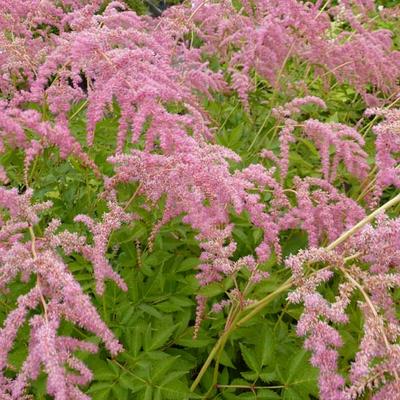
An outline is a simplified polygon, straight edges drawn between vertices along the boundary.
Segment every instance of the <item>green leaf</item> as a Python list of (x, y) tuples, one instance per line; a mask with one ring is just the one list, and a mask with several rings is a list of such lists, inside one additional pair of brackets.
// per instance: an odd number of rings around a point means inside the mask
[(190, 392), (188, 387), (183, 382), (179, 380), (176, 380), (171, 382), (166, 385), (161, 387), (162, 393), (163, 391), (163, 396), (165, 399), (176, 400), (184, 400), (188, 399), (191, 395), (191, 392)]
[(201, 288), (200, 287), (199, 294), (200, 295), (208, 297), (213, 297), (223, 293), (225, 291), (221, 284), (215, 282), (208, 285)]
[(175, 341), (176, 344), (182, 346), (190, 348), (204, 348), (208, 345), (213, 343), (216, 340), (209, 338), (199, 338), (193, 339), (192, 337), (186, 338), (181, 337)]
[(111, 369), (110, 365), (105, 363), (98, 363), (94, 371), (94, 375), (96, 380), (101, 381), (111, 381), (115, 379), (119, 375), (112, 369)]
[(268, 399), (275, 400), (281, 399), (281, 396), (277, 393), (272, 390), (268, 389), (258, 389), (257, 392), (256, 398), (259, 399), (263, 399), (267, 400)]
[(189, 270), (194, 270), (199, 264), (199, 259), (196, 257), (188, 257), (180, 263), (179, 268), (178, 266), (177, 271), (181, 272)]
[(151, 375), (151, 380), (154, 382), (160, 382), (158, 381), (164, 382), (165, 378), (163, 381), (164, 376), (172, 367), (176, 362), (178, 358), (179, 357), (167, 357), (167, 358), (161, 361), (157, 362)]
[(274, 355), (275, 345), (274, 334), (273, 329), (269, 326), (265, 324), (259, 329), (260, 334), (255, 347), (255, 351), (259, 366), (262, 366), (270, 364), (274, 362)]
[(309, 353), (303, 349), (294, 354), (288, 361), (286, 368), (278, 368), (277, 371), (286, 387), (285, 392), (285, 398), (294, 399), (295, 393), (297, 394), (297, 398), (306, 400), (311, 395), (317, 396), (318, 392), (317, 387), (317, 382), (318, 370), (309, 364)]
[(244, 344), (240, 343), (240, 347), (242, 356), (247, 366), (252, 370), (258, 373), (256, 374), (259, 375), (260, 371), (259, 364), (257, 360), (257, 358), (253, 350), (245, 346)]
[(174, 331), (176, 327), (176, 325), (172, 325), (174, 326), (167, 327), (163, 327), (157, 328), (157, 329), (154, 334), (152, 334), (150, 343), (147, 348), (147, 346), (145, 346), (145, 351), (150, 351), (158, 349), (162, 347), (167, 341), (170, 337)]
[(231, 359), (228, 354), (224, 349), (221, 354), (220, 361), (221, 365), (223, 365), (231, 368), (235, 368), (234, 364), (232, 363)]
[(119, 381), (120, 385), (125, 388), (131, 390), (131, 392), (136, 392), (143, 389), (144, 385), (144, 383), (136, 379), (129, 374), (124, 374), (120, 376)]
[(153, 400), (153, 388), (151, 386), (147, 386), (144, 394), (143, 400)]
[(140, 309), (152, 316), (158, 319), (161, 319), (163, 316), (156, 308), (151, 306), (147, 304), (142, 304), (139, 306), (139, 310)]
[(127, 400), (129, 395), (129, 390), (128, 390), (120, 385), (118, 384), (116, 384), (112, 386), (112, 391), (115, 398), (119, 400)]

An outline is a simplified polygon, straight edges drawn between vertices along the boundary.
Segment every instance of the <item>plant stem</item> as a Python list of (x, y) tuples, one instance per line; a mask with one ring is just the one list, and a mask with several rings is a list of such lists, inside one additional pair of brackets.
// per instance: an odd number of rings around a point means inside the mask
[(74, 119), (83, 109), (87, 104), (88, 102), (88, 100), (85, 100), (74, 113), (70, 118), (70, 121)]
[(257, 302), (250, 305), (245, 309), (247, 310), (252, 309), (252, 311), (242, 318), (236, 323), (236, 326), (241, 326), (262, 310), (262, 309), (279, 295), (289, 289), (292, 285), (294, 281), (293, 277), (289, 279), (283, 283), (280, 287), (266, 296), (262, 299)]
[(223, 333), (218, 340), (209, 354), (208, 358), (207, 359), (203, 365), (200, 371), (192, 385), (191, 386), (189, 390), (193, 392), (200, 382), (204, 374), (205, 373), (214, 357), (217, 353), (222, 344), (225, 343), (225, 336), (229, 336), (232, 326), (231, 329)]
[(372, 221), (377, 215), (385, 211), (396, 204), (400, 202), (400, 193), (393, 198), (375, 210), (370, 214), (366, 217), (360, 221), (350, 229), (342, 234), (342, 235), (325, 248), (328, 250), (332, 250), (346, 240), (355, 233), (368, 223)]
[[(197, 386), (214, 358), (214, 357), (218, 355), (220, 350), (222, 350), (227, 340), (232, 332), (239, 326), (245, 323), (260, 311), (270, 302), (276, 297), (283, 292), (290, 288), (293, 282), (291, 278), (285, 282), (277, 289), (269, 294), (264, 298), (256, 303), (249, 306), (244, 310), (242, 312), (238, 312), (236, 318), (233, 318), (232, 322), (228, 329), (224, 331), (224, 332), (214, 346), (200, 371), (192, 385), (190, 389), (193, 392)], [(254, 308), (250, 313), (241, 319), (239, 318), (241, 314), (251, 308)]]
[(213, 380), (211, 385), (209, 389), (203, 398), (207, 399), (208, 397), (216, 386), (217, 386), (218, 374), (219, 365), (222, 352), (229, 337), (230, 333), (228, 329), (228, 333), (223, 335), (221, 338), (222, 339), (220, 344), (216, 353), (216, 357), (213, 376)]
[[(206, 399), (210, 395), (212, 391), (217, 385), (219, 365), (223, 350), (229, 337), (229, 333), (228, 335), (224, 336), (223, 340), (220, 345), (217, 354), (215, 358), (215, 363), (212, 383), (208, 391), (205, 396)], [(239, 316), (241, 311), (240, 304), (236, 304), (231, 310), (230, 314), (227, 319), (225, 327), (225, 331), (229, 331), (231, 327), (235, 324)]]

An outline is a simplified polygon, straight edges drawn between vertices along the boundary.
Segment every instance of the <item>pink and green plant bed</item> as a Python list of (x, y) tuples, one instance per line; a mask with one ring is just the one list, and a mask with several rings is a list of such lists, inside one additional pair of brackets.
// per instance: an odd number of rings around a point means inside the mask
[(396, 1), (196, 0), (175, 5), (94, 0), (0, 0), (0, 400), (44, 399), (67, 400), (260, 399), (309, 400), (400, 400), (400, 7)]

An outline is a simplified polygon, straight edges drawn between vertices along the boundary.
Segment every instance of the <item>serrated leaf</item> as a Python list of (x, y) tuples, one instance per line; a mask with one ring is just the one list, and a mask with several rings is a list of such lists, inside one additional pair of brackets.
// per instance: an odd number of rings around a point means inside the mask
[(161, 327), (155, 330), (155, 331), (151, 336), (151, 341), (149, 346), (148, 347), (144, 346), (146, 351), (150, 351), (158, 349), (162, 347), (168, 340), (174, 331), (176, 327), (176, 325), (168, 327)]
[(242, 372), (240, 373), (242, 377), (246, 379), (246, 380), (250, 382), (252, 381), (256, 381), (258, 379), (259, 375), (257, 372), (251, 371), (245, 371), (247, 372)]
[(147, 304), (140, 304), (138, 308), (142, 310), (146, 313), (158, 319), (160, 319), (163, 317), (161, 313), (154, 307)]
[(265, 382), (268, 383), (277, 380), (277, 375), (275, 371), (266, 371), (260, 373), (260, 379)]
[(267, 399), (276, 400), (281, 399), (281, 396), (277, 393), (272, 390), (268, 389), (258, 389), (256, 393), (256, 398), (261, 400), (262, 399), (269, 400)]
[(255, 348), (255, 353), (260, 367), (266, 365), (273, 363), (274, 352), (275, 346), (274, 333), (271, 327), (264, 324), (260, 330), (260, 334), (259, 334)]
[(231, 368), (235, 368), (235, 367), (230, 358), (228, 354), (224, 349), (221, 354), (220, 360), (220, 364)]
[(87, 393), (92, 393), (105, 390), (109, 391), (110, 387), (110, 383), (108, 382), (94, 382), (87, 391)]
[(125, 388), (118, 384), (112, 386), (112, 392), (114, 397), (119, 400), (126, 400), (128, 399), (129, 391)]
[(216, 341), (210, 338), (195, 338), (197, 339), (189, 338), (180, 338), (174, 341), (178, 345), (190, 348), (203, 348), (208, 345)]
[(260, 372), (259, 363), (257, 362), (257, 358), (253, 350), (245, 346), (244, 344), (240, 343), (240, 347), (242, 356), (247, 366), (252, 370), (257, 372), (257, 376)]
[(207, 297), (213, 297), (223, 293), (225, 291), (221, 284), (215, 282), (207, 285), (199, 289), (199, 295), (201, 295)]
[(163, 393), (163, 397), (166, 399), (171, 400), (187, 400), (191, 394), (190, 390), (189, 389), (182, 381), (178, 380), (174, 380), (174, 381), (169, 383), (161, 388)]
[(196, 257), (188, 257), (182, 261), (177, 269), (177, 271), (184, 272), (182, 271), (193, 270), (199, 265), (199, 259)]
[(288, 363), (287, 373), (285, 373), (286, 377), (285, 383), (288, 384), (292, 383), (296, 377), (303, 376), (305, 371), (310, 370), (310, 365), (308, 360), (309, 356), (308, 352), (305, 350), (301, 350), (292, 357)]
[(123, 388), (129, 389), (133, 392), (136, 392), (143, 389), (144, 385), (144, 383), (127, 374), (124, 374), (120, 376), (119, 381), (119, 382)]
[(104, 364), (100, 364), (102, 365), (97, 366), (94, 372), (95, 376), (95, 379), (99, 381), (108, 381), (116, 379), (118, 375), (114, 370), (110, 369), (108, 365)]
[(151, 375), (151, 380), (154, 382), (162, 381), (162, 379), (164, 376), (171, 368), (176, 362), (179, 357), (169, 357), (164, 360), (160, 361), (155, 365)]

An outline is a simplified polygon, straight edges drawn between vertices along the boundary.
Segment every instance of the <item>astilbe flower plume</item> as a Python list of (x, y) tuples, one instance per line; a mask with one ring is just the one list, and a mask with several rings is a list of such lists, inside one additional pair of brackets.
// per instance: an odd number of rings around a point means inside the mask
[[(343, 124), (335, 123), (323, 123), (316, 120), (310, 119), (304, 122), (304, 134), (315, 143), (320, 153), (324, 178), (329, 182), (333, 182), (336, 178), (338, 165), (342, 161), (349, 172), (361, 181), (365, 179), (369, 170), (369, 166), (367, 162), (367, 154), (362, 148), (365, 144), (365, 140), (355, 129)], [(331, 162), (330, 151), (333, 146), (335, 153)]]
[[(118, 183), (139, 182), (139, 193), (155, 204), (162, 198), (166, 198), (162, 217), (154, 229), (158, 229), (175, 217), (182, 216), (182, 221), (188, 224), (196, 231), (202, 252), (200, 257), (201, 261), (197, 277), (202, 286), (222, 279), (226, 276), (231, 276), (244, 267), (251, 271), (251, 279), (256, 281), (267, 276), (258, 271), (257, 265), (268, 260), (273, 250), (280, 258), (281, 250), (279, 242), (279, 220), (281, 212), (289, 203), (281, 187), (273, 177), (273, 171), (267, 171), (260, 165), (253, 165), (244, 170), (231, 173), (228, 160), (239, 161), (238, 156), (226, 148), (199, 142), (194, 146), (192, 137), (175, 135), (170, 137), (172, 153), (163, 155), (132, 150), (131, 154), (122, 154), (110, 157), (109, 161), (116, 166), (115, 174), (109, 181), (106, 187), (113, 188)], [(263, 239), (256, 249), (257, 258), (247, 256), (235, 261), (231, 260), (237, 247), (232, 237), (231, 210), (239, 214), (247, 212), (252, 224), (263, 231)], [(269, 205), (263, 204), (260, 193), (267, 189), (272, 191), (273, 197)], [(203, 308), (204, 299), (200, 298), (199, 311)]]
[[(367, 154), (363, 149), (365, 142), (364, 138), (355, 129), (343, 124), (322, 122), (315, 119), (308, 119), (301, 123), (296, 122), (295, 115), (301, 113), (301, 106), (309, 104), (313, 104), (325, 109), (327, 108), (323, 100), (314, 96), (307, 96), (302, 98), (296, 98), (282, 106), (277, 107), (272, 110), (272, 115), (276, 118), (277, 122), (284, 123), (283, 127), (279, 133), (280, 151), (279, 156), (274, 154), (271, 150), (264, 149), (261, 153), (263, 157), (272, 160), (279, 168), (279, 172), (282, 183), (286, 177), (289, 166), (289, 150), (290, 143), (294, 143), (298, 140), (294, 130), (301, 127), (301, 131), (305, 137), (313, 142), (320, 154), (322, 167), (323, 177), (326, 181), (333, 183), (337, 175), (337, 171), (341, 161), (350, 173), (361, 181), (366, 178), (370, 168), (367, 162)], [(334, 151), (333, 157), (330, 155)]]
[[(329, 25), (325, 14), (319, 14), (317, 7), (305, 7), (302, 3), (290, 0), (282, 1), (272, 1), (255, 1), (253, 9), (247, 1), (243, 1), (243, 7), (236, 9), (231, 1), (213, 2), (192, 1), (192, 8), (171, 9), (166, 12), (166, 19), (176, 19), (180, 31), (194, 31), (203, 41), (201, 50), (207, 54), (217, 55), (223, 62), (228, 64), (228, 69), (232, 76), (232, 86), (238, 93), (245, 106), (248, 107), (248, 94), (253, 88), (251, 74), (253, 70), (274, 85), (286, 58), (291, 55), (296, 44), (296, 48), (301, 47), (297, 40), (303, 37), (310, 39), (319, 35)], [(187, 17), (182, 19), (182, 13)]]
[[(91, 246), (84, 236), (79, 236), (75, 233), (64, 231), (50, 238), (50, 242), (55, 246), (60, 245), (68, 255), (74, 252), (81, 253), (86, 259), (92, 263), (93, 267), (97, 293), (103, 294), (105, 289), (104, 283), (105, 279), (112, 279), (122, 290), (126, 291), (127, 287), (125, 283), (118, 273), (113, 270), (106, 256), (107, 251), (110, 238), (113, 231), (119, 229), (124, 222), (127, 223), (131, 222), (138, 217), (134, 214), (126, 213), (118, 204), (115, 193), (108, 193), (108, 205), (109, 211), (103, 214), (101, 222), (97, 222), (86, 215), (77, 215), (74, 219), (75, 222), (80, 222), (86, 225), (93, 237)], [(55, 220), (51, 226), (52, 231), (58, 228), (60, 222)]]
[[(229, 169), (228, 159), (236, 161), (240, 160), (236, 154), (225, 148), (204, 143), (193, 146), (193, 137), (170, 137), (173, 150), (172, 154), (161, 155), (134, 150), (129, 154), (123, 154), (110, 157), (109, 161), (116, 166), (116, 173), (107, 184), (112, 188), (119, 182), (140, 182), (139, 194), (144, 194), (154, 205), (165, 195), (165, 202), (163, 216), (157, 228), (174, 218), (183, 214), (182, 221), (198, 231), (198, 239), (202, 242), (214, 242), (204, 246), (212, 246), (214, 250), (205, 257), (211, 264), (201, 265), (200, 282), (207, 283), (220, 279), (222, 271), (229, 272), (231, 263), (228, 259), (235, 249), (233, 242), (224, 250), (225, 243), (230, 240), (231, 233), (229, 212), (231, 208), (238, 214), (247, 211), (253, 224), (264, 231), (264, 240), (256, 250), (259, 260), (264, 263), (269, 257), (271, 248), (280, 254), (280, 247), (278, 241), (278, 209), (289, 205), (280, 185), (273, 179), (272, 174), (258, 164), (232, 174)], [(259, 195), (249, 191), (270, 188), (274, 194), (274, 199), (271, 203), (271, 214), (267, 213)], [(214, 265), (219, 267), (213, 268), (210, 255), (220, 253), (225, 255), (226, 268), (222, 268), (221, 260)], [(219, 242), (220, 250), (214, 249)]]
[(300, 228), (308, 233), (308, 243), (310, 247), (318, 247), (328, 240), (329, 242), (334, 240), (340, 236), (340, 234), (349, 229), (365, 216), (365, 211), (358, 203), (341, 193), (334, 187), (325, 180), (316, 178), (307, 177), (302, 180), (297, 177), (294, 180), (296, 196), (296, 205), (291, 208), (281, 219), (281, 230)]
[[(117, 152), (122, 152), (129, 130), (132, 134), (131, 142), (136, 143), (146, 130), (146, 149), (152, 149), (159, 137), (163, 146), (162, 136), (164, 131), (191, 129), (195, 135), (211, 137), (207, 124), (207, 119), (194, 94), (194, 90), (209, 94), (209, 90), (221, 90), (224, 85), (220, 74), (211, 72), (201, 60), (199, 51), (191, 51), (180, 44), (160, 28), (156, 27), (151, 19), (141, 18), (131, 11), (119, 12), (125, 6), (114, 1), (107, 8), (103, 14), (90, 17), (90, 26), (78, 31), (66, 32), (57, 38), (57, 47), (50, 53), (38, 72), (38, 76), (31, 88), (31, 92), (24, 95), (27, 100), (39, 102), (46, 96), (51, 110), (59, 121), (65, 120), (73, 102), (87, 98), (87, 140), (89, 145), (93, 145), (96, 123), (100, 121), (116, 100), (120, 110), (119, 130), (117, 141)], [(88, 83), (88, 91), (87, 96), (79, 85), (83, 73)], [(58, 74), (58, 81), (47, 88), (47, 82), (56, 69)], [(173, 112), (170, 108), (174, 105), (184, 112)]]
[(32, 110), (22, 110), (19, 108), (10, 106), (6, 101), (0, 101), (0, 154), (11, 148), (18, 148), (23, 150), (25, 154), (24, 165), (24, 173), (26, 181), (29, 168), (33, 160), (42, 154), (45, 148), (52, 147), (56, 147), (59, 151), (62, 158), (73, 156), (82, 162), (82, 164), (92, 169), (99, 178), (101, 174), (96, 164), (90, 158), (79, 143), (64, 124), (54, 124), (48, 121), (43, 121), (39, 112)]
[(321, 399), (338, 400), (347, 399), (343, 392), (344, 379), (338, 372), (338, 357), (337, 350), (342, 344), (341, 338), (337, 331), (329, 325), (330, 322), (339, 323), (347, 323), (347, 317), (345, 310), (349, 302), (349, 289), (346, 285), (341, 286), (340, 295), (332, 305), (320, 295), (316, 290), (320, 284), (328, 281), (334, 273), (327, 269), (320, 270), (308, 277), (303, 268), (310, 263), (323, 262), (328, 263), (333, 268), (341, 263), (340, 257), (323, 249), (313, 248), (299, 252), (296, 256), (289, 257), (286, 261), (286, 266), (291, 268), (295, 282), (299, 287), (288, 295), (288, 300), (293, 303), (304, 302), (304, 311), (297, 325), (297, 335), (302, 336), (308, 336), (303, 346), (312, 352), (311, 364), (319, 368), (319, 384)]
[(64, 0), (55, 2), (50, 0), (15, 0), (11, 2), (7, 0), (1, 0), (0, 5), (0, 91), (10, 97), (18, 93), (18, 89), (23, 88), (27, 90), (36, 78), (39, 67), (45, 60), (47, 55), (55, 45), (55, 34), (68, 30), (72, 20), (77, 19), (86, 14), (93, 14), (99, 7), (102, 1), (96, 0), (92, 1), (82, 0)]
[[(317, 66), (323, 65), (325, 70), (331, 71), (339, 83), (349, 83), (360, 93), (368, 106), (376, 106), (384, 101), (380, 95), (393, 96), (399, 93), (398, 85), (400, 57), (400, 52), (393, 50), (393, 44), (390, 31), (383, 29), (374, 31), (369, 27), (369, 19), (366, 20), (365, 26), (359, 18), (361, 14), (355, 14), (350, 8), (340, 5), (327, 12), (332, 15), (336, 25), (350, 25), (353, 30), (339, 29), (339, 33), (334, 33), (335, 29), (328, 30), (325, 37), (314, 46), (305, 54), (305, 58)], [(368, 64), (363, 61), (370, 60)]]
[(275, 107), (271, 113), (278, 123), (282, 123), (283, 127), (279, 133), (279, 155), (274, 154), (270, 149), (262, 149), (261, 156), (274, 162), (279, 168), (279, 173), (282, 185), (288, 173), (289, 165), (290, 143), (295, 143), (296, 141), (295, 130), (299, 125), (295, 119), (295, 114), (301, 114), (301, 107), (308, 104), (314, 104), (326, 110), (326, 105), (323, 100), (315, 96), (308, 96), (301, 98), (296, 98), (282, 106)]
[(400, 170), (399, 166), (400, 158), (400, 109), (369, 109), (365, 112), (367, 116), (375, 115), (385, 118), (381, 122), (373, 127), (373, 131), (376, 136), (375, 144), (376, 150), (376, 165), (378, 169), (374, 186), (374, 203), (375, 205), (385, 189), (391, 186), (391, 185), (398, 189), (400, 188)]
[[(387, 216), (378, 217), (376, 228), (369, 224), (356, 234), (336, 251), (328, 250), (324, 248), (310, 248), (288, 258), (285, 263), (292, 271), (296, 289), (288, 295), (288, 301), (295, 303), (304, 302), (304, 311), (297, 325), (297, 333), (301, 336), (307, 336), (305, 347), (312, 352), (311, 363), (320, 369), (319, 382), (321, 400), (354, 399), (366, 391), (373, 393), (373, 399), (381, 399), (388, 394), (393, 394), (397, 398), (400, 372), (399, 365), (400, 355), (398, 341), (400, 334), (400, 326), (396, 313), (392, 290), (400, 286), (400, 276), (398, 264), (399, 250), (399, 219), (390, 220)], [(350, 385), (345, 385), (345, 377), (338, 373), (338, 351), (343, 343), (339, 333), (332, 324), (346, 324), (348, 320), (346, 308), (354, 299), (363, 317), (364, 335), (360, 341), (359, 348), (349, 372)], [(335, 300), (332, 304), (318, 292), (318, 286), (330, 280), (334, 274), (343, 278)], [(354, 263), (355, 259), (364, 262), (365, 268)], [(325, 266), (314, 269), (317, 263)]]
[[(221, 62), (227, 64), (232, 77), (231, 85), (238, 93), (244, 105), (248, 110), (248, 92), (254, 89), (252, 75), (254, 71), (276, 88), (287, 61), (292, 58), (304, 60), (314, 66), (314, 72), (325, 80), (327, 75), (333, 74), (340, 83), (349, 83), (359, 92), (370, 106), (379, 104), (379, 94), (392, 95), (398, 93), (397, 83), (400, 76), (400, 52), (393, 50), (390, 32), (386, 30), (372, 30), (364, 26), (363, 20), (359, 20), (358, 15), (365, 15), (373, 6), (358, 2), (354, 10), (350, 3), (334, 7), (319, 1), (314, 3), (291, 0), (282, 1), (270, 0), (257, 0), (250, 3), (244, 0), (237, 8), (229, 1), (208, 2), (200, 1), (192, 2), (192, 8), (183, 6), (167, 11), (166, 17), (173, 20), (168, 24), (181, 32), (193, 31), (202, 41), (201, 48), (205, 53), (215, 55), (220, 58)], [(351, 32), (343, 28), (348, 22), (355, 31)], [(338, 34), (334, 26), (341, 22)]]
[[(17, 308), (10, 312), (0, 330), (0, 394), (3, 399), (22, 399), (31, 378), (36, 380), (42, 368), (48, 375), (47, 390), (56, 400), (79, 399), (89, 399), (77, 386), (86, 384), (91, 380), (92, 374), (79, 359), (72, 354), (75, 350), (94, 352), (98, 349), (96, 345), (70, 337), (59, 336), (57, 332), (61, 321), (67, 320), (100, 337), (111, 354), (115, 355), (122, 350), (122, 346), (100, 318), (90, 300), (75, 279), (58, 253), (55, 246), (59, 241), (51, 240), (58, 224), (53, 222), (42, 238), (35, 238), (34, 227), (39, 221), (37, 214), (51, 207), (50, 202), (31, 205), (32, 190), (28, 189), (24, 194), (19, 195), (16, 189), (7, 190), (0, 187), (0, 204), (2, 209), (6, 210), (8, 217), (2, 218), (0, 230), (0, 249), (1, 269), (0, 288), (5, 291), (8, 285), (20, 274), (22, 280), (27, 281), (32, 274), (36, 276), (36, 284), (25, 294), (18, 297)], [(15, 378), (11, 379), (5, 375), (8, 365), (8, 354), (11, 350), (17, 334), (25, 321), (29, 321), (30, 329), (30, 337), (27, 357)], [(23, 232), (27, 230), (31, 233), (30, 240), (24, 240)], [(43, 309), (39, 314), (31, 315), (30, 310)], [(65, 365), (69, 366), (75, 372), (67, 372)]]

